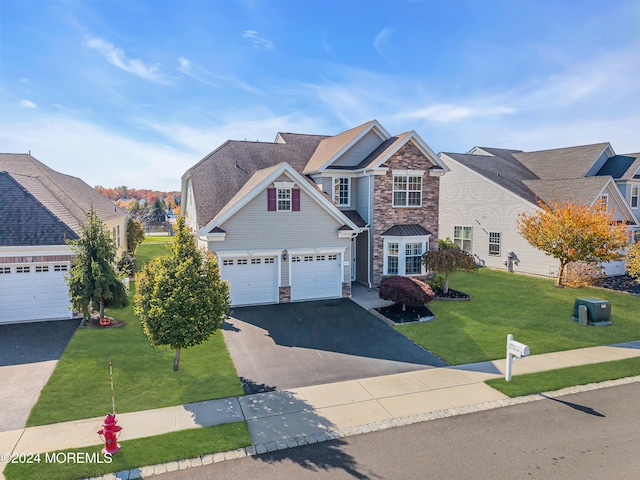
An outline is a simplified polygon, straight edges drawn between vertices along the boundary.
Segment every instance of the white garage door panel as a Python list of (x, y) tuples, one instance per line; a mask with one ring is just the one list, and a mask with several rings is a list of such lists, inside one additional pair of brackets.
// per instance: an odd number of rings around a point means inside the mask
[(233, 306), (261, 304), (272, 304), (278, 302), (278, 296), (277, 265), (274, 257), (242, 258), (226, 259), (222, 260), (221, 272), (222, 278), (230, 283), (230, 297)]
[(340, 255), (300, 255), (292, 256), (291, 261), (291, 297), (292, 301), (309, 300), (327, 298), (341, 298), (342, 271), (339, 259)]
[(69, 265), (37, 265), (31, 264), (6, 267), (1, 267), (5, 273), (0, 274), (0, 323), (20, 322), (21, 321), (59, 319), (71, 317), (70, 302), (68, 291), (64, 278)]

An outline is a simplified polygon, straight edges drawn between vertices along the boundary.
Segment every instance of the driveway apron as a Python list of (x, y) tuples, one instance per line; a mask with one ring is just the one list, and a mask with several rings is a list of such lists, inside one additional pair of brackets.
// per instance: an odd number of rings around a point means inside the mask
[(233, 310), (232, 317), (224, 326), (224, 336), (232, 358), (247, 394), (280, 389), (286, 389), (411, 371), (448, 365), (391, 328), (384, 322), (348, 299), (332, 300), (237, 308)]
[(47, 382), (58, 360), (79, 324), (79, 320), (63, 320), (29, 323), (0, 325), (0, 432), (23, 428), (30, 412), (37, 400), (42, 389)]

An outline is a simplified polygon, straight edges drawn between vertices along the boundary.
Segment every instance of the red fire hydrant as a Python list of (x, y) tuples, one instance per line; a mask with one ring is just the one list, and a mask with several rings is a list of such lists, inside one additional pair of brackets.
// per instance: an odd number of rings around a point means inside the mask
[(122, 427), (117, 425), (117, 421), (115, 415), (111, 414), (107, 414), (102, 424), (103, 428), (97, 432), (105, 443), (105, 447), (102, 449), (102, 453), (106, 455), (112, 455), (116, 453), (120, 450), (120, 445), (116, 442)]

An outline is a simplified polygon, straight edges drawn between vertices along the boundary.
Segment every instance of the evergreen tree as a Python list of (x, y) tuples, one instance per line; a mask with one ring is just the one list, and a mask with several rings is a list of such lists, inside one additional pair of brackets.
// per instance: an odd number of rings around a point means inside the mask
[(114, 237), (107, 229), (106, 225), (98, 216), (92, 204), (87, 215), (87, 224), (81, 227), (82, 233), (79, 239), (66, 241), (75, 254), (75, 260), (67, 278), (73, 308), (82, 312), (86, 321), (90, 319), (91, 310), (99, 309), (100, 318), (104, 318), (104, 310), (107, 302), (120, 305), (127, 304), (127, 293), (122, 281), (124, 275), (116, 271), (115, 262), (117, 250)]

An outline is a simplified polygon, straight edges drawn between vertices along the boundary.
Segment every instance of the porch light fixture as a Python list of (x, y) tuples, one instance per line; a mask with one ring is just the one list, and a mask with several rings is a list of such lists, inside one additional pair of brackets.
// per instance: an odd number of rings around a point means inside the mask
[(283, 261), (287, 261), (287, 259), (288, 253), (286, 249), (284, 251), (283, 249), (282, 255)]

